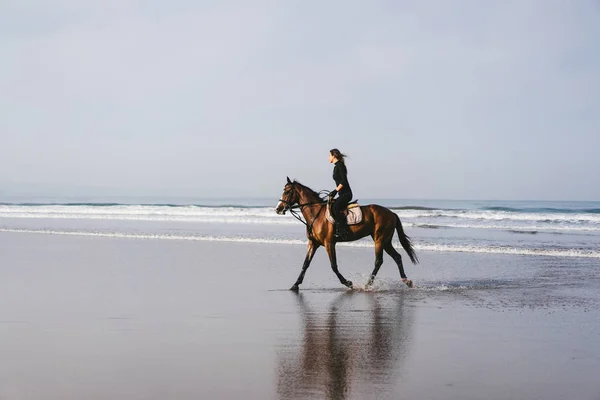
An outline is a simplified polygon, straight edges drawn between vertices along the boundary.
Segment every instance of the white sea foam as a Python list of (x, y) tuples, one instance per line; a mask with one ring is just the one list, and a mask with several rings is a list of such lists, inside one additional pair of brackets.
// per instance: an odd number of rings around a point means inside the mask
[(600, 225), (596, 226), (591, 226), (559, 225), (546, 224), (546, 225), (539, 224), (535, 225), (513, 225), (507, 224), (503, 225), (499, 224), (464, 224), (442, 223), (434, 223), (430, 224), (426, 223), (411, 223), (405, 224), (403, 221), (403, 225), (424, 228), (450, 228), (473, 229), (483, 229), (508, 230), (528, 232), (545, 231), (561, 231), (584, 232), (600, 232)]
[[(306, 245), (306, 240), (272, 238), (263, 238), (232, 236), (179, 235), (161, 234), (149, 234), (114, 232), (69, 231), (63, 230), (25, 229), (0, 228), (0, 232), (57, 235), (139, 239), (166, 240), (180, 240), (214, 242), (226, 242), (295, 245)], [(426, 244), (416, 244), (415, 249), (419, 251), (444, 252), (454, 252), (500, 254), (557, 257), (569, 257), (600, 258), (600, 251), (594, 250), (566, 249), (554, 249), (522, 248), (503, 246), (485, 246)], [(369, 241), (363, 240), (355, 242), (338, 244), (338, 246), (365, 247), (373, 247), (373, 243)]]
[(103, 220), (157, 221), (194, 222), (220, 223), (271, 224), (292, 224), (297, 222), (292, 218), (288, 218), (276, 214), (273, 208), (262, 207), (256, 208), (182, 206), (178, 207), (133, 205), (105, 206), (101, 207), (93, 206), (72, 206), (60, 205), (38, 206), (28, 206), (0, 205), (0, 218), (51, 219), (80, 219)]
[[(198, 222), (204, 223), (288, 225), (298, 223), (292, 216), (277, 215), (272, 207), (234, 207), (180, 206), (175, 207), (156, 205), (117, 205), (107, 206), (85, 205), (6, 205), (0, 205), (0, 218), (39, 219), (77, 219), (104, 220)], [(453, 210), (395, 210), (403, 222), (405, 227), (417, 226), (474, 229), (497, 229), (531, 231), (541, 231), (600, 232), (600, 214), (525, 213), (472, 210), (467, 211)]]
[(574, 213), (539, 213), (517, 212), (474, 210), (393, 210), (402, 218), (455, 218), (473, 220), (504, 221), (521, 221), (578, 223), (585, 222), (600, 224), (600, 214)]
[(455, 252), (478, 253), (500, 254), (521, 255), (541, 256), (560, 257), (573, 257), (596, 258), (600, 258), (600, 251), (573, 249), (549, 249), (527, 248), (522, 248), (503, 246), (480, 246), (458, 245), (446, 245), (426, 244), (424, 245), (417, 245), (414, 247), (418, 250), (444, 252)]
[(181, 235), (132, 233), (114, 232), (67, 231), (40, 229), (22, 229), (0, 228), (0, 232), (25, 233), (55, 235), (95, 237), (117, 238), (140, 239), (169, 240), (221, 242), (257, 243), (268, 244), (305, 244), (305, 242), (298, 240), (259, 238), (219, 236)]

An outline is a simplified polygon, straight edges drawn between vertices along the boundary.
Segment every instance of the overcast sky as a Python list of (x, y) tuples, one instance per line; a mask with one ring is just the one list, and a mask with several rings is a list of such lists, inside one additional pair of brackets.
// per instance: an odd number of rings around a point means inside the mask
[(80, 194), (187, 196), (279, 196), (287, 175), (318, 190), (334, 188), (327, 151), (334, 146), (351, 156), (346, 163), (356, 198), (529, 199), (600, 200), (600, 2), (596, 0), (434, 1), (201, 1), (55, 0), (1, 0), (0, 5), (0, 192), (32, 191)]

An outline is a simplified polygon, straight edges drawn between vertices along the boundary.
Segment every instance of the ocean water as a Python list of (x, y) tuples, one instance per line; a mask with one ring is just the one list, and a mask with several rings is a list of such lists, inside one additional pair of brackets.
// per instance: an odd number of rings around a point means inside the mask
[[(7, 232), (37, 233), (47, 235), (95, 236), (233, 242), (278, 243), (284, 245), (300, 245), (305, 243), (305, 227), (289, 214), (282, 216), (273, 212), (278, 198), (246, 199), (140, 198), (6, 198), (0, 198), (0, 231)], [(516, 201), (471, 201), (437, 200), (366, 199), (359, 200), (360, 204), (379, 204), (390, 208), (399, 215), (403, 225), (418, 251), (482, 253), (600, 259), (600, 202)], [(343, 246), (372, 246), (370, 237)]]

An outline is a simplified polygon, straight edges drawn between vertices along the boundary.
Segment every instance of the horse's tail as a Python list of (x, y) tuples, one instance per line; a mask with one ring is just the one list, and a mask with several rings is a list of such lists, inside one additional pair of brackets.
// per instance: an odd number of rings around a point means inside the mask
[(413, 263), (413, 264), (417, 264), (419, 261), (412, 244), (410, 237), (407, 236), (404, 231), (400, 219), (396, 213), (396, 228), (399, 238), (401, 244), (404, 249), (407, 253)]

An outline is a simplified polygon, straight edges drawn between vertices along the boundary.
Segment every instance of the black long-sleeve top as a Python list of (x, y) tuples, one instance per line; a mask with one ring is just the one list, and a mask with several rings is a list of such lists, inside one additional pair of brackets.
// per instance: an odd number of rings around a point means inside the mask
[(335, 163), (333, 174), (333, 178), (336, 184), (336, 188), (340, 183), (343, 185), (341, 192), (352, 192), (348, 181), (347, 174), (347, 169), (344, 163), (340, 161)]

